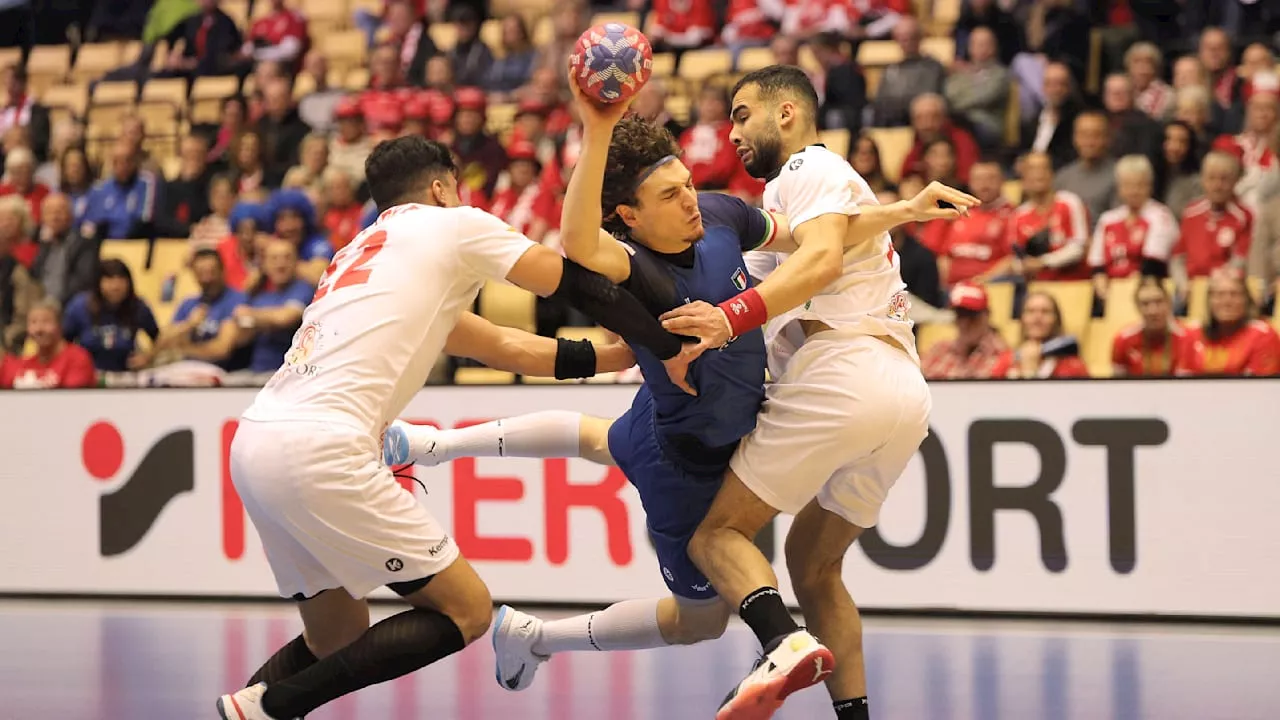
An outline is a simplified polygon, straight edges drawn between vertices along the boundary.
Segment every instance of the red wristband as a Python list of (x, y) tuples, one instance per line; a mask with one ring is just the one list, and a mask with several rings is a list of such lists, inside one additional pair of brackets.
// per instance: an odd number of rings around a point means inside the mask
[(763, 326), (768, 321), (768, 313), (765, 303), (755, 288), (751, 288), (718, 305), (728, 320), (733, 336), (738, 337), (745, 333)]

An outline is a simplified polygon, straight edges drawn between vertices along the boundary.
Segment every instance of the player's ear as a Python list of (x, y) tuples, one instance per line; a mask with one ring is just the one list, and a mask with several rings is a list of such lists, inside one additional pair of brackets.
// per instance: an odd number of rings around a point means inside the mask
[(638, 220), (634, 207), (626, 205), (617, 205), (615, 211), (615, 215), (621, 219), (630, 228), (636, 227)]
[(777, 120), (779, 126), (785, 128), (795, 121), (796, 114), (796, 105), (790, 101), (781, 101), (777, 107)]

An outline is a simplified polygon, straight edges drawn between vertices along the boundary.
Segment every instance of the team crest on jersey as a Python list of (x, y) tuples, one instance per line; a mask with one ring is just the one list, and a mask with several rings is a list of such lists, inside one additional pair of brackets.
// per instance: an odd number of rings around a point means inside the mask
[(285, 367), (294, 373), (306, 377), (311, 377), (315, 375), (319, 368), (309, 362), (320, 345), (322, 335), (320, 323), (312, 321), (302, 326), (295, 334), (292, 347), (285, 357)]
[(906, 322), (910, 307), (910, 303), (905, 292), (897, 292), (890, 298), (888, 306), (888, 315), (890, 319), (901, 322)]
[(731, 281), (736, 289), (743, 291), (747, 289), (747, 278), (745, 273), (742, 268), (736, 268), (731, 277)]

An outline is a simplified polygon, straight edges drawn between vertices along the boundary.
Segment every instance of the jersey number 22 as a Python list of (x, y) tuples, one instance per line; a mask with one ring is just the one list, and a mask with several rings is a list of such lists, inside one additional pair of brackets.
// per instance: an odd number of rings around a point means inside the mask
[(366, 283), (372, 271), (365, 267), (383, 248), (387, 238), (386, 232), (380, 230), (369, 235), (363, 243), (357, 246), (349, 246), (335, 256), (319, 282), (312, 303), (317, 302), (331, 291)]

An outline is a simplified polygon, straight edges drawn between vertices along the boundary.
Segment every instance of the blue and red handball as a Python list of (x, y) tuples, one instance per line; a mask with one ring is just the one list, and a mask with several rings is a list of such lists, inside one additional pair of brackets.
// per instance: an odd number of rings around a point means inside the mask
[(590, 28), (581, 35), (570, 58), (570, 66), (575, 80), (586, 95), (603, 103), (615, 103), (624, 101), (635, 95), (649, 79), (652, 73), (653, 55), (649, 41), (637, 28), (621, 23), (606, 23)]

